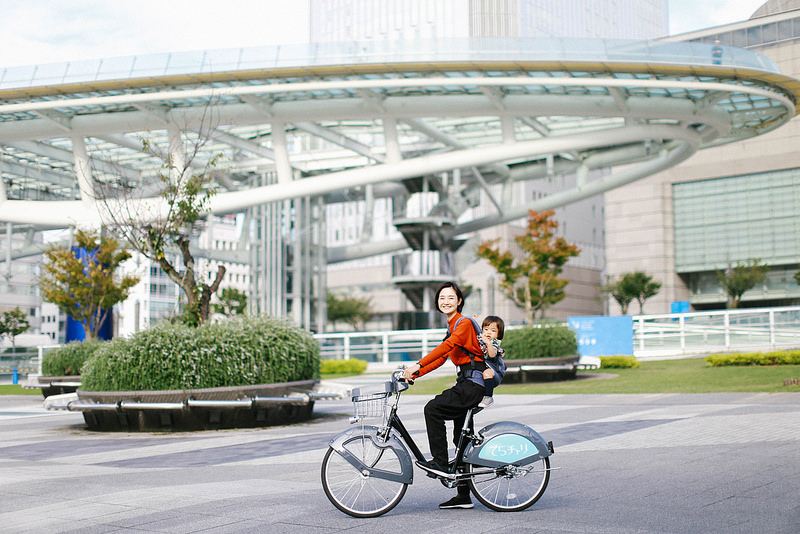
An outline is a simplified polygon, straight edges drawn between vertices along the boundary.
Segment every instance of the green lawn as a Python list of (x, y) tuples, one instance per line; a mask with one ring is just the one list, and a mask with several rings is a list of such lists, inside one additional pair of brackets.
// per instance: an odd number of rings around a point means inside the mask
[[(800, 392), (800, 385), (784, 385), (785, 379), (800, 379), (800, 365), (773, 366), (719, 367), (708, 367), (703, 358), (643, 362), (639, 369), (606, 369), (580, 372), (578, 379), (568, 381), (522, 384), (503, 384), (495, 393), (502, 394), (615, 394), (638, 393), (702, 393), (725, 392)], [(409, 393), (430, 395), (439, 393), (453, 382), (452, 378), (423, 378), (410, 388)]]
[(41, 389), (23, 389), (21, 385), (5, 384), (0, 385), (0, 395), (36, 395), (41, 396), (42, 394)]
[[(577, 380), (524, 384), (503, 384), (496, 392), (500, 394), (613, 394), (638, 393), (702, 393), (725, 392), (800, 392), (800, 385), (784, 385), (784, 379), (800, 379), (800, 365), (773, 366), (719, 367), (708, 367), (703, 358), (643, 362), (639, 369), (604, 369), (580, 372)], [(422, 377), (408, 392), (414, 394), (434, 395), (447, 388), (453, 381), (452, 377), (438, 378)], [(24, 389), (19, 385), (0, 385), (0, 395), (41, 395), (40, 389)], [(331, 378), (335, 375), (326, 375), (322, 378)]]

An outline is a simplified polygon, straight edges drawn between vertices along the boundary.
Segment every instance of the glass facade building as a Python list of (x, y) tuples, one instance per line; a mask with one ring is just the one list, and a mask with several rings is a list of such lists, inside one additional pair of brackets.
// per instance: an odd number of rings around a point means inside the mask
[(696, 308), (716, 307), (725, 296), (720, 287), (717, 272), (754, 258), (771, 267), (766, 280), (751, 292), (751, 297), (759, 296), (759, 305), (787, 304), (800, 297), (800, 287), (794, 278), (800, 256), (800, 218), (797, 213), (800, 202), (800, 169), (796, 168), (673, 184), (673, 198), (676, 270), (686, 281), (692, 301)]
[[(718, 309), (727, 307), (728, 297), (720, 285), (718, 272), (754, 259), (769, 267), (766, 279), (743, 295), (740, 307), (788, 306), (800, 304), (800, 286), (795, 278), (800, 266), (800, 154), (797, 150), (800, 122), (796, 117), (780, 130), (755, 139), (745, 139), (728, 146), (705, 149), (675, 168), (606, 194), (606, 228), (609, 244), (606, 254), (609, 275), (613, 277), (635, 270), (644, 270), (663, 283), (660, 293), (647, 302), (645, 313), (669, 313), (672, 303), (688, 301), (695, 310)], [(664, 42), (679, 42), (707, 48), (717, 41), (722, 45), (757, 52), (772, 59), (783, 74), (797, 78), (800, 74), (800, 4), (767, 2), (748, 20), (665, 38)], [(612, 301), (611, 313), (620, 313)]]

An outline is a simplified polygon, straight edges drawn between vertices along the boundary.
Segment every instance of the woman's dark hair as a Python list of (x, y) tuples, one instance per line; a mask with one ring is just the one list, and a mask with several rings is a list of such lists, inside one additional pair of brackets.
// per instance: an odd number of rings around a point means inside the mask
[(499, 317), (490, 315), (485, 318), (482, 323), (481, 328), (484, 329), (489, 325), (494, 323), (497, 327), (498, 331), (498, 339), (502, 341), (504, 333), (504, 321)]
[(438, 312), (439, 308), (438, 301), (441, 291), (446, 288), (451, 288), (455, 291), (457, 298), (459, 302), (457, 309), (458, 313), (461, 313), (464, 305), (464, 301), (463, 294), (459, 287), (456, 283), (452, 282), (445, 282), (440, 285), (435, 294), (434, 300)]

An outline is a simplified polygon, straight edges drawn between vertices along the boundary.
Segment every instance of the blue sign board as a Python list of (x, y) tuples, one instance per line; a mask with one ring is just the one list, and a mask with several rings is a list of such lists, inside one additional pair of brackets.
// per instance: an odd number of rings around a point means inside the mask
[(690, 301), (673, 301), (670, 306), (671, 308), (670, 313), (674, 314), (679, 313), (687, 313), (691, 311), (690, 306)]
[(633, 320), (631, 316), (579, 316), (568, 318), (569, 327), (576, 332), (579, 355), (585, 356), (633, 355)]

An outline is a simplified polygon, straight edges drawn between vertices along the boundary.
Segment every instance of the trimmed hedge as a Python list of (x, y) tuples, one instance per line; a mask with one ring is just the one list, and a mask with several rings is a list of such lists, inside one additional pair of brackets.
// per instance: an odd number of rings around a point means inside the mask
[(714, 354), (710, 355), (705, 358), (706, 363), (713, 367), (730, 366), (745, 366), (756, 365), (760, 366), (783, 365), (800, 365), (800, 350), (790, 350), (788, 351), (777, 351), (766, 353), (744, 353), (722, 354)]
[(633, 356), (600, 356), (601, 364), (601, 368), (637, 368), (641, 367), (641, 363)]
[(320, 365), (320, 374), (362, 374), (367, 368), (367, 361), (355, 358), (352, 358), (348, 360), (339, 360), (329, 359), (321, 360)]
[(573, 355), (577, 353), (577, 340), (575, 332), (561, 324), (539, 324), (516, 329), (506, 330), (502, 342), (502, 346), (505, 350), (505, 360), (560, 357)]
[(44, 354), (42, 361), (42, 374), (45, 376), (57, 377), (58, 376), (74, 376), (79, 375), (84, 364), (102, 345), (103, 341), (95, 340), (87, 340), (83, 341), (73, 341), (55, 349), (51, 350)]
[(104, 343), (91, 359), (86, 362), (81, 377), (82, 389), (89, 391), (133, 391), (194, 389), (278, 383), (319, 378), (320, 351), (318, 342), (309, 333), (282, 320), (266, 316), (260, 316), (203, 325), (193, 328), (178, 324), (164, 323), (124, 339), (120, 338)]

